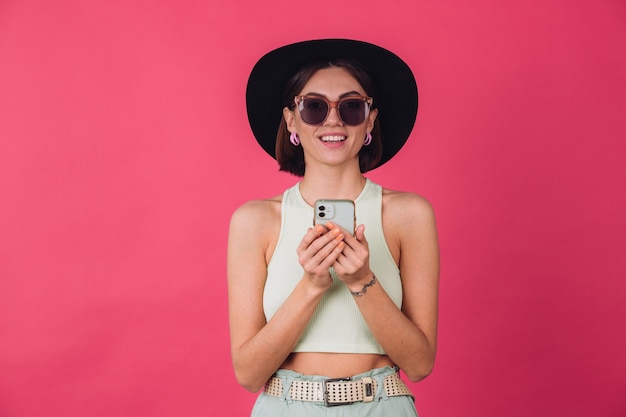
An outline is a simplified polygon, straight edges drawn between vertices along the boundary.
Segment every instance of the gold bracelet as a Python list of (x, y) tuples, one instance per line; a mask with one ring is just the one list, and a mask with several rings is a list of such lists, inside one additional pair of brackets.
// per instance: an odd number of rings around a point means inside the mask
[(360, 297), (366, 293), (367, 288), (373, 286), (377, 281), (377, 279), (375, 275), (373, 273), (373, 277), (371, 281), (363, 286), (362, 290), (356, 292), (350, 291), (353, 296), (355, 296)]

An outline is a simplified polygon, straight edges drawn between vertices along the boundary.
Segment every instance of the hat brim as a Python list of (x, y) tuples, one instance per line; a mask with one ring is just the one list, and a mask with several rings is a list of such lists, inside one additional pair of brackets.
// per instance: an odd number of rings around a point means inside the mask
[(348, 59), (357, 61), (373, 79), (378, 91), (374, 101), (375, 105), (379, 110), (378, 117), (383, 145), (383, 155), (376, 167), (381, 166), (392, 158), (402, 147), (408, 138), (414, 126), (418, 105), (418, 97), (416, 81), (410, 68), (402, 59), (388, 50), (367, 42), (345, 39), (319, 39), (290, 44), (269, 52), (258, 61), (252, 70), (247, 84), (246, 97), (247, 114), (252, 131), (257, 141), (268, 154), (275, 158), (275, 145), (278, 128), (282, 117), (283, 99), (283, 89), (291, 77), (302, 67), (308, 63), (321, 60)]

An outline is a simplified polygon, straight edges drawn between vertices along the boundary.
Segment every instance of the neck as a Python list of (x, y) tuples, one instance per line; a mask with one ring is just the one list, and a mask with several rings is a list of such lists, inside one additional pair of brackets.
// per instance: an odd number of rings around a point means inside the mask
[(304, 199), (311, 205), (318, 199), (349, 199), (354, 200), (362, 191), (366, 181), (365, 177), (361, 174), (359, 170), (335, 170), (337, 169), (309, 170), (308, 167), (300, 184), (300, 192)]

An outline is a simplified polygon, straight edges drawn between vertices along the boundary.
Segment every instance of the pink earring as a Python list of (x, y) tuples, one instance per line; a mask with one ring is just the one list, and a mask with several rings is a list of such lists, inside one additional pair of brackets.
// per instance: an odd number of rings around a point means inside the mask
[(370, 145), (372, 141), (372, 136), (370, 132), (368, 132), (364, 141), (363, 145), (366, 146)]
[(300, 144), (300, 140), (296, 132), (292, 132), (290, 136), (290, 142), (295, 146), (299, 146)]

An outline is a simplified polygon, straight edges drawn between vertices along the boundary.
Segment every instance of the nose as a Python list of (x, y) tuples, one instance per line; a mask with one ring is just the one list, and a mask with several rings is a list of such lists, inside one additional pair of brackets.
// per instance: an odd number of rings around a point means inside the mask
[(327, 125), (333, 126), (334, 125), (343, 125), (343, 123), (339, 115), (339, 113), (337, 103), (332, 103), (330, 106), (328, 115), (326, 119), (324, 124)]

